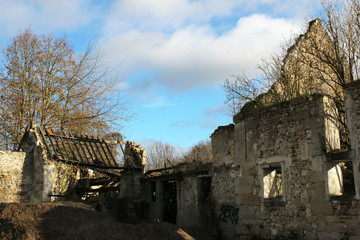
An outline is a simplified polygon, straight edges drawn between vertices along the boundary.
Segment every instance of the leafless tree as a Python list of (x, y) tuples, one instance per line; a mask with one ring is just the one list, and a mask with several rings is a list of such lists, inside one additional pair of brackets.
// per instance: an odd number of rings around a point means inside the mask
[(86, 134), (91, 133), (100, 134), (106, 132), (110, 125), (129, 116), (125, 103), (121, 100), (119, 91), (108, 67), (102, 63), (100, 55), (96, 50), (94, 44), (89, 44), (84, 53), (76, 53), (66, 38), (58, 38), (51, 34), (37, 36), (30, 29), (26, 29), (13, 38), (12, 42), (4, 49), (0, 74), (1, 83), (0, 88), (1, 92), (0, 141), (2, 148), (9, 149), (15, 149), (19, 143), (26, 127), (36, 123), (38, 126), (68, 131), (77, 134)]
[(230, 79), (226, 79), (222, 86), (226, 94), (226, 98), (225, 103), (227, 103), (232, 114), (237, 114), (242, 107), (248, 102), (253, 102), (257, 106), (262, 104), (258, 97), (261, 93), (265, 92), (264, 83), (257, 78), (253, 78), (249, 77), (245, 74), (234, 76), (233, 75)]
[[(264, 61), (259, 67), (263, 74), (260, 78), (256, 79), (250, 78), (245, 75), (236, 76), (232, 81), (226, 80), (223, 87), (227, 95), (226, 101), (230, 106), (235, 114), (238, 113), (246, 101), (252, 101), (254, 106), (264, 105), (290, 99), (304, 94), (321, 93), (325, 94), (333, 98), (337, 105), (340, 113), (343, 107), (343, 89), (346, 84), (359, 79), (360, 63), (359, 59), (360, 53), (359, 45), (360, 41), (360, 2), (357, 0), (325, 0), (322, 2), (325, 15), (321, 19), (317, 19), (309, 23), (308, 31), (285, 44), (279, 53), (273, 54), (269, 61)], [(340, 121), (345, 127), (346, 121), (340, 116)], [(265, 95), (256, 96), (265, 92)]]
[(159, 141), (157, 141), (152, 144), (146, 149), (147, 153), (146, 168), (149, 169), (155, 169), (162, 168), (170, 166), (174, 166), (179, 160), (179, 155), (176, 150), (175, 146)]
[(186, 153), (184, 154), (183, 159), (187, 162), (200, 162), (204, 163), (208, 162), (212, 162), (212, 150), (211, 141), (209, 140), (205, 141), (202, 141), (190, 148), (190, 150)]

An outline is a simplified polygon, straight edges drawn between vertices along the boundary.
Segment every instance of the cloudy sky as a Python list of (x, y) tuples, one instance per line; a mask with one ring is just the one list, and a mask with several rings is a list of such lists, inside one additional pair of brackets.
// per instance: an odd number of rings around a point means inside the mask
[(83, 51), (89, 41), (96, 41), (107, 62), (116, 68), (126, 96), (137, 118), (124, 124), (123, 132), (126, 138), (145, 145), (157, 140), (185, 148), (207, 139), (219, 125), (226, 125), (232, 122), (232, 117), (224, 103), (225, 95), (220, 85), (230, 76), (245, 73), (255, 76), (259, 74), (256, 68), (260, 61), (279, 49), (280, 44), (290, 36), (303, 30), (307, 20), (319, 15), (321, 10), (320, 0), (133, 0), (0, 0), (0, 48), (3, 49), (20, 30), (30, 27), (36, 33), (41, 34), (51, 32), (60, 37), (66, 36), (78, 51)]

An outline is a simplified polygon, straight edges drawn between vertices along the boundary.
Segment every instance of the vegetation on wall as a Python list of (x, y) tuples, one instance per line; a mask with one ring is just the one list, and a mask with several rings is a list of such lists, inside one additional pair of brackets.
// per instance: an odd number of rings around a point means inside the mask
[(322, 2), (324, 12), (324, 16), (309, 23), (308, 31), (294, 39), (290, 40), (282, 46), (280, 52), (273, 54), (269, 60), (263, 60), (259, 67), (262, 73), (261, 78), (253, 78), (243, 74), (228, 79), (224, 82), (223, 87), (227, 95), (226, 101), (234, 114), (238, 113), (246, 102), (252, 101), (258, 105), (264, 105), (280, 101), (288, 100), (304, 94), (321, 93), (327, 94), (333, 97), (340, 105), (343, 101), (343, 89), (346, 84), (359, 79), (360, 61), (360, 52), (358, 45), (360, 38), (360, 3), (356, 0), (349, 0), (335, 1), (327, 0)]
[(338, 115), (338, 124), (342, 136), (346, 136), (341, 141), (346, 144), (347, 126), (344, 108), (344, 99), (343, 90), (346, 84), (359, 79), (360, 75), (360, 52), (359, 48), (360, 36), (360, 2), (356, 0), (343, 0), (339, 1), (329, 0), (322, 0), (324, 16), (310, 22), (307, 32), (283, 45), (280, 52), (273, 54), (269, 60), (264, 60), (259, 67), (262, 73), (261, 78), (253, 78), (243, 74), (225, 80), (223, 87), (226, 94), (226, 102), (234, 115), (240, 112), (247, 102), (251, 102), (252, 109), (297, 97), (306, 94), (321, 93), (333, 98)]

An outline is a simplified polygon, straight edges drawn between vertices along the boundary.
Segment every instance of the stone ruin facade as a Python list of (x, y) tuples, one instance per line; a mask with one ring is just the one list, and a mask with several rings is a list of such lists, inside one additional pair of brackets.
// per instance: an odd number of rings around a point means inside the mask
[[(257, 238), (310, 239), (340, 239), (347, 236), (360, 237), (357, 228), (359, 221), (359, 202), (354, 183), (350, 196), (344, 190), (344, 175), (340, 166), (347, 162), (353, 162), (353, 181), (357, 174), (356, 159), (349, 158), (349, 151), (340, 155), (333, 152), (340, 148), (339, 134), (336, 130), (336, 123), (329, 99), (321, 95), (313, 95), (308, 97), (300, 97), (292, 100), (244, 114), (240, 114), (234, 117), (234, 125), (219, 128), (212, 135), (213, 150), (215, 157), (214, 162), (213, 189), (215, 215), (219, 216), (218, 223), (225, 239), (232, 239), (237, 235)], [(221, 169), (232, 169), (227, 171)]]
[(144, 218), (152, 221), (157, 219), (174, 223), (184, 227), (196, 227), (212, 232), (220, 239), (354, 239), (360, 239), (360, 232), (358, 228), (360, 221), (359, 178), (359, 139), (358, 126), (360, 118), (360, 81), (348, 85), (346, 89), (346, 103), (351, 135), (351, 149), (341, 150), (336, 110), (330, 97), (318, 94), (300, 97), (277, 104), (234, 116), (234, 123), (227, 126), (220, 126), (211, 136), (214, 160), (212, 164), (184, 163), (172, 168), (147, 171), (142, 177)]
[(351, 135), (351, 149), (341, 150), (336, 110), (330, 98), (319, 94), (301, 97), (249, 112), (236, 115), (233, 124), (219, 127), (211, 136), (214, 160), (212, 164), (183, 163), (173, 168), (148, 171), (143, 177), (145, 216), (148, 220), (158, 219), (172, 222), (184, 227), (198, 227), (215, 234), (221, 239), (360, 239), (360, 232), (358, 227), (360, 223), (359, 174), (359, 139), (358, 126), (360, 118), (360, 81), (348, 85), (346, 89), (346, 103)]
[[(359, 163), (360, 81), (348, 85), (345, 92), (346, 106), (352, 148), (341, 152), (336, 110), (332, 108), (332, 102), (328, 97), (318, 94), (305, 96), (234, 116), (234, 123), (215, 130), (211, 137), (214, 158), (213, 163), (185, 162), (169, 168), (144, 171), (146, 151), (132, 142), (126, 142), (124, 167), (116, 178), (112, 178), (112, 187), (104, 188), (97, 199), (98, 210), (109, 212), (123, 219), (139, 219), (167, 221), (186, 228), (194, 227), (209, 231), (221, 239), (360, 239), (360, 234)], [(65, 185), (83, 181), (88, 185), (103, 178), (83, 176), (78, 167), (47, 157), (46, 148), (41, 142), (35, 129), (31, 131), (23, 147), (23, 152), (0, 152), (1, 202), (26, 202), (60, 200), (56, 195), (64, 195), (67, 191), (62, 190)], [(78, 200), (87, 195), (83, 191)]]
[[(212, 163), (183, 163), (167, 168), (144, 171), (146, 151), (131, 141), (125, 142), (124, 164), (117, 172), (101, 171), (95, 166), (82, 167), (59, 161), (48, 153), (48, 146), (43, 142), (37, 129), (31, 129), (22, 146), (22, 152), (0, 151), (0, 202), (30, 202), (49, 201), (67, 199), (88, 200), (96, 193), (96, 206), (98, 210), (112, 213), (124, 220), (145, 219), (149, 221), (165, 221), (189, 228), (199, 228), (212, 233), (220, 239), (309, 239), (320, 240), (343, 239), (360, 240), (360, 178), (359, 174), (360, 144), (360, 81), (347, 84), (344, 93), (351, 149), (341, 150), (338, 115), (331, 98), (321, 94), (312, 94), (285, 101), (265, 107), (242, 112), (235, 116), (231, 125), (218, 127), (211, 136), (213, 154), (214, 158)], [(319, 22), (315, 21), (308, 28), (313, 31), (318, 31)], [(299, 38), (297, 44), (307, 43), (308, 34)], [(296, 49), (290, 49), (287, 59), (296, 55)], [(277, 86), (278, 91), (286, 91)], [(91, 187), (102, 183), (100, 187)], [(100, 175), (92, 174), (99, 171)]]

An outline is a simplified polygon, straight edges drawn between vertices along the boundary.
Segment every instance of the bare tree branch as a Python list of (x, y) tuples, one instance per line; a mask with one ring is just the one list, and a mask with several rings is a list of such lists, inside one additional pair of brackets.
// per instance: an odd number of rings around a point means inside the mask
[(75, 134), (102, 134), (121, 120), (129, 119), (130, 115), (125, 102), (121, 97), (121, 92), (116, 87), (117, 76), (113, 76), (111, 71), (103, 62), (100, 54), (96, 49), (94, 44), (89, 44), (84, 53), (76, 53), (70, 43), (64, 38), (58, 38), (51, 34), (38, 36), (27, 29), (17, 35), (3, 52), (3, 66), (0, 72), (2, 99), (0, 125), (0, 144), (5, 148), (16, 148), (24, 132), (25, 127), (34, 123), (42, 127), (71, 131)]

